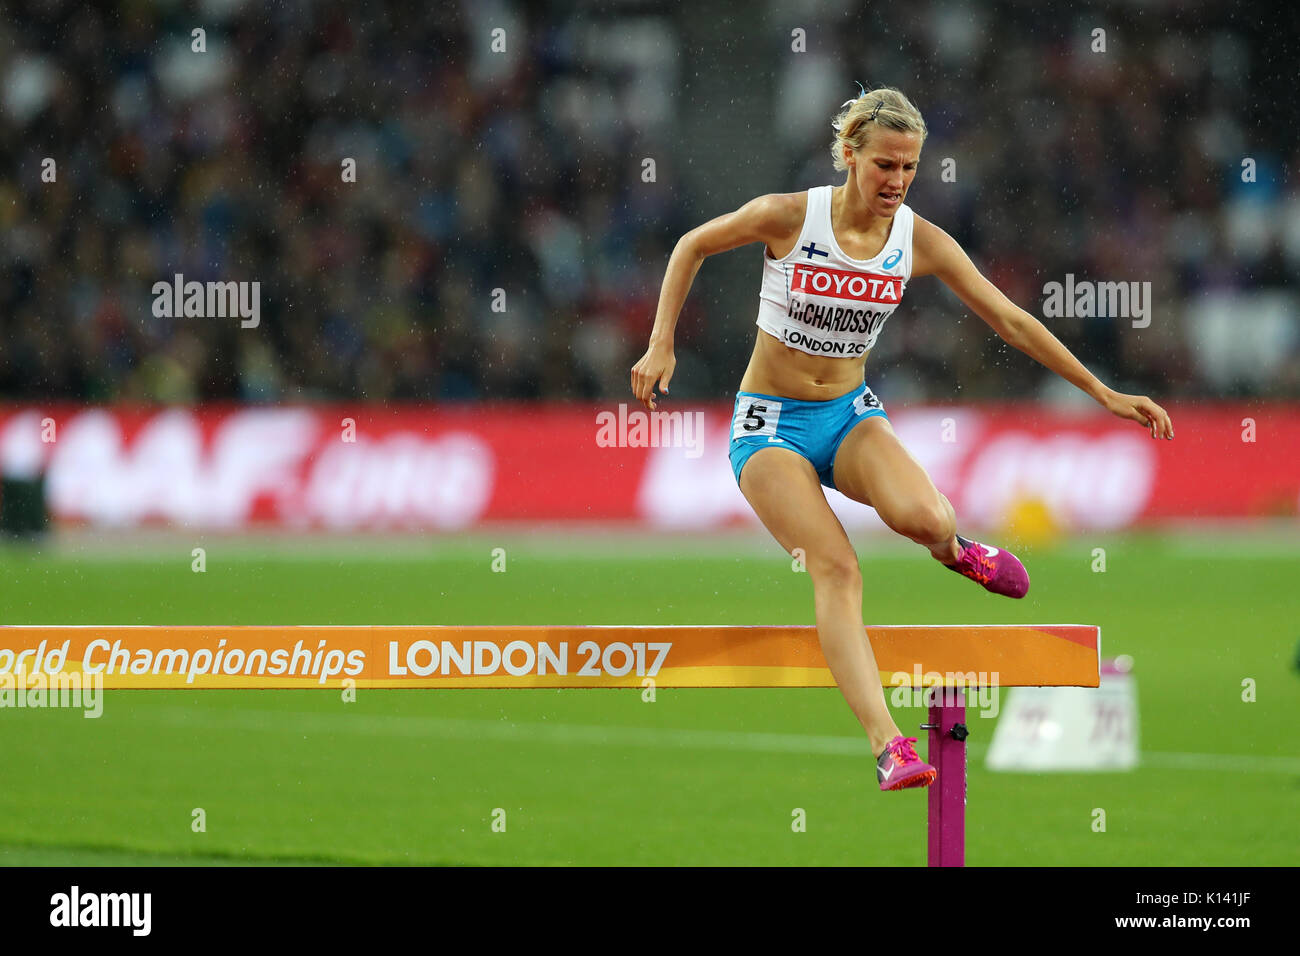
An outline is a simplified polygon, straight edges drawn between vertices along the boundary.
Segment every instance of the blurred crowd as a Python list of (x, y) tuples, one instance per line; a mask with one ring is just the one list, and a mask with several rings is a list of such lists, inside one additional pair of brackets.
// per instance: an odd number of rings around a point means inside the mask
[[(1173, 18), (1164, 4), (1125, 5), (1122, 22), (1017, 3), (922, 3), (884, 10), (853, 2), (775, 3), (741, 12), (708, 36), (673, 3), (436, 4), (82, 3), (36, 0), (8, 4), (0, 41), (0, 399), (164, 402), (346, 399), (459, 401), (523, 398), (629, 400), (628, 370), (644, 350), (668, 256), (681, 233), (755, 195), (844, 181), (829, 165), (830, 118), (858, 81), (903, 88), (923, 112), (931, 130), (908, 204), (953, 234), (1012, 301), (1041, 316), (1044, 283), (1074, 278), (1152, 283), (1152, 324), (1137, 330), (1123, 317), (1045, 321), (1108, 384), (1168, 397), (1300, 396), (1300, 323), (1293, 279), (1300, 265), (1300, 194), (1293, 173), (1300, 154), (1276, 36), (1216, 10)], [(885, 401), (1056, 396), (1064, 383), (1008, 348), (933, 279), (915, 281), (868, 362), (868, 380)], [(725, 400), (736, 388), (753, 340), (761, 249), (738, 249), (748, 271), (698, 278), (679, 323), (676, 397)], [(260, 322), (155, 315), (153, 285), (184, 280), (260, 282)], [(767, 128), (737, 132), (719, 118), (714, 142), (682, 151), (695, 88), (716, 82), (769, 103)], [(704, 146), (711, 177), (741, 192), (727, 206), (683, 172)], [(752, 76), (723, 75), (711, 46), (723, 44), (731, 64), (752, 54)], [(774, 150), (776, 176), (756, 173), (743, 152)], [(794, 30), (805, 31), (805, 50), (791, 50)]]

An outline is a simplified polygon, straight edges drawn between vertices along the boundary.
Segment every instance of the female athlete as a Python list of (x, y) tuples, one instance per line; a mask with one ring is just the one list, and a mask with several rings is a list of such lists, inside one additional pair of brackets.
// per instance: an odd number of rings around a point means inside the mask
[(1116, 415), (1145, 424), (1154, 437), (1174, 438), (1170, 415), (1148, 397), (1118, 393), (1102, 384), (1038, 320), (1016, 306), (980, 273), (954, 239), (903, 204), (917, 169), (927, 129), (917, 108), (898, 90), (882, 87), (848, 102), (832, 124), (834, 168), (848, 172), (844, 183), (795, 193), (763, 195), (686, 233), (669, 259), (648, 349), (631, 371), (631, 389), (647, 409), (656, 409), (655, 384), (667, 395), (675, 364), (672, 336), (683, 302), (704, 257), (757, 241), (765, 244), (757, 339), (736, 399), (729, 455), (740, 489), (764, 525), (788, 552), (800, 547), (813, 584), (819, 642), (836, 682), (869, 738), (882, 791), (929, 786), (937, 775), (892, 720), (862, 617), (862, 584), (856, 552), (818, 485), (825, 485), (875, 509), (888, 527), (928, 549), (936, 560), (998, 594), (1023, 598), (1030, 584), (1024, 566), (1012, 553), (959, 536), (953, 507), (897, 437), (880, 402), (864, 383), (864, 362), (910, 278), (934, 274), (1003, 339), (1069, 381)]

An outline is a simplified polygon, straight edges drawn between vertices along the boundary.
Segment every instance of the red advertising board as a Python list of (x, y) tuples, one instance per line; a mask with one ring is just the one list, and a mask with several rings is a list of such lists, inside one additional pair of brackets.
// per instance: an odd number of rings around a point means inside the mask
[[(11, 479), (44, 474), (47, 502), (55, 521), (117, 528), (160, 523), (214, 529), (272, 528), (337, 530), (454, 529), (498, 521), (618, 521), (694, 529), (756, 520), (736, 487), (727, 456), (732, 407), (715, 404), (649, 413), (637, 406), (481, 404), (438, 406), (325, 406), (150, 408), (25, 407), (0, 409), (0, 469)], [(1296, 515), (1300, 500), (1300, 405), (1168, 405), (1178, 438), (1154, 441), (1142, 427), (1099, 411), (1073, 414), (1032, 404), (890, 407), (892, 426), (970, 526), (999, 522), (1014, 503), (1037, 497), (1069, 529), (1116, 528), (1168, 519)], [(872, 511), (827, 492), (847, 527), (879, 525)]]

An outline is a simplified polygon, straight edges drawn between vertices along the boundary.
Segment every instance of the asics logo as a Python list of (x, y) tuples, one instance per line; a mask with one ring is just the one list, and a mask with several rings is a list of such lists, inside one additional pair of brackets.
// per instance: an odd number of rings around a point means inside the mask
[(995, 557), (999, 553), (999, 549), (995, 547), (985, 546), (988, 557)]
[(901, 258), (902, 254), (902, 250), (900, 249), (894, 251), (888, 258), (884, 260), (882, 264), (883, 268), (891, 268), (895, 266)]

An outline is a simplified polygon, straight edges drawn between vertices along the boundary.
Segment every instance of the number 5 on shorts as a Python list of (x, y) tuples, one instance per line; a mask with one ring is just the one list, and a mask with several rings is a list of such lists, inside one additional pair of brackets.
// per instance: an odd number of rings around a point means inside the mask
[(737, 409), (733, 423), (732, 439), (748, 436), (775, 436), (782, 403), (768, 399), (748, 397), (743, 397)]

